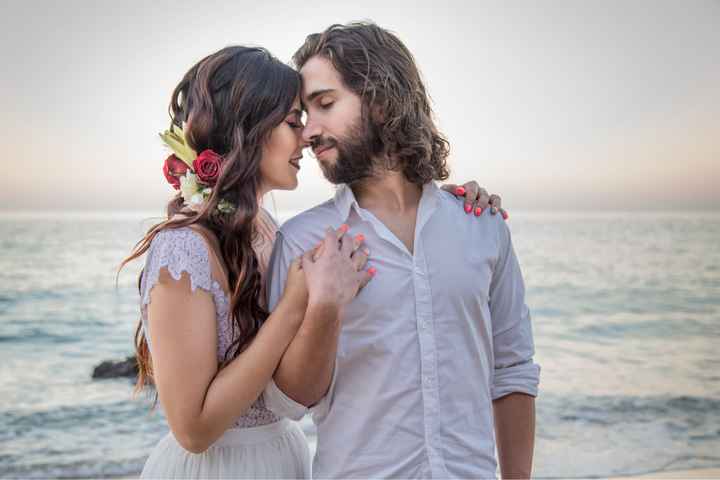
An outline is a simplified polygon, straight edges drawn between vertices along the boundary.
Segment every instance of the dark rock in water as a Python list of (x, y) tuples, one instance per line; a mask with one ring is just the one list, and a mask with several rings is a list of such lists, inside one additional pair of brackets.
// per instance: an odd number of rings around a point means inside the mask
[(93, 371), (92, 378), (95, 379), (101, 379), (123, 377), (136, 377), (138, 373), (137, 361), (135, 356), (130, 356), (126, 359), (121, 361), (105, 361), (95, 367)]

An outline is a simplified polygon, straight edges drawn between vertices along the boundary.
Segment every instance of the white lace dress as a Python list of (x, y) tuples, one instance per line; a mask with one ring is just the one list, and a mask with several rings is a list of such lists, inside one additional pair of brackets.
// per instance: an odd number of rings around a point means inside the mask
[[(265, 407), (262, 395), (223, 436), (206, 451), (200, 454), (193, 454), (183, 449), (170, 432), (162, 439), (149, 456), (140, 478), (310, 478), (310, 455), (306, 438), (297, 424), (287, 419), (281, 419)], [(172, 230), (165, 230), (156, 235), (148, 252), (141, 282), (142, 316), (143, 327), (148, 333), (147, 312), (152, 287), (157, 283), (161, 269), (165, 268), (173, 278), (179, 279), (184, 271), (189, 275), (193, 292), (199, 287), (210, 293), (215, 301), (218, 341), (218, 362), (222, 361), (226, 350), (232, 342), (232, 327), (229, 320), (229, 299), (218, 282), (213, 278), (207, 244), (202, 236), (188, 227)], [(264, 276), (276, 229), (272, 221), (264, 220), (258, 226), (260, 235), (254, 246), (261, 264), (261, 272)]]

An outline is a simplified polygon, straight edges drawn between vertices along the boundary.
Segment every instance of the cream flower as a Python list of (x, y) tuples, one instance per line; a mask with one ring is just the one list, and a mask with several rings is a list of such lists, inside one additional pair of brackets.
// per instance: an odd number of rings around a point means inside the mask
[(218, 211), (225, 214), (234, 212), (235, 211), (235, 207), (232, 203), (225, 199), (222, 199), (218, 204)]
[(202, 196), (200, 193), (199, 187), (196, 175), (188, 171), (184, 176), (180, 177), (180, 187), (181, 195), (184, 200), (186, 204), (191, 204), (193, 198), (196, 194), (200, 195), (200, 196), (202, 202)]
[(191, 206), (199, 206), (203, 203), (204, 199), (203, 195), (201, 193), (197, 193), (191, 196), (190, 202), (189, 202)]
[[(187, 171), (185, 175), (179, 177), (180, 183), (180, 192), (185, 204), (191, 209), (198, 212), (202, 210), (203, 204), (212, 195), (212, 189), (199, 184), (197, 175), (191, 171)], [(221, 199), (216, 209), (222, 213), (232, 213), (236, 207), (229, 201)]]

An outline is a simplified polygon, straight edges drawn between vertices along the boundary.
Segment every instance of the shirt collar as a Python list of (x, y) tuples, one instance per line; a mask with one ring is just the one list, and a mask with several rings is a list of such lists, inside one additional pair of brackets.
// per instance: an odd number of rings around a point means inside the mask
[[(353, 209), (363, 219), (362, 210), (359, 206), (352, 190), (347, 184), (340, 184), (334, 197), (334, 203), (343, 221), (348, 219)], [(434, 181), (430, 181), (423, 186), (423, 190), (419, 205), (427, 204), (427, 208), (432, 209), (436, 204), (440, 189)]]
[(334, 201), (336, 207), (343, 221), (347, 220), (353, 207), (359, 215), (360, 209), (351, 188), (345, 184), (340, 184), (335, 194)]

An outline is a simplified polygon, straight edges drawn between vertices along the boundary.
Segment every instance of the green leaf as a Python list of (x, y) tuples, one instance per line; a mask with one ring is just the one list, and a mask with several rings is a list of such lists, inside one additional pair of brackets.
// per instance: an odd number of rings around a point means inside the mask
[(172, 150), (174, 154), (191, 168), (197, 154), (187, 143), (182, 129), (174, 124), (172, 124), (171, 129), (159, 134), (163, 142)]

